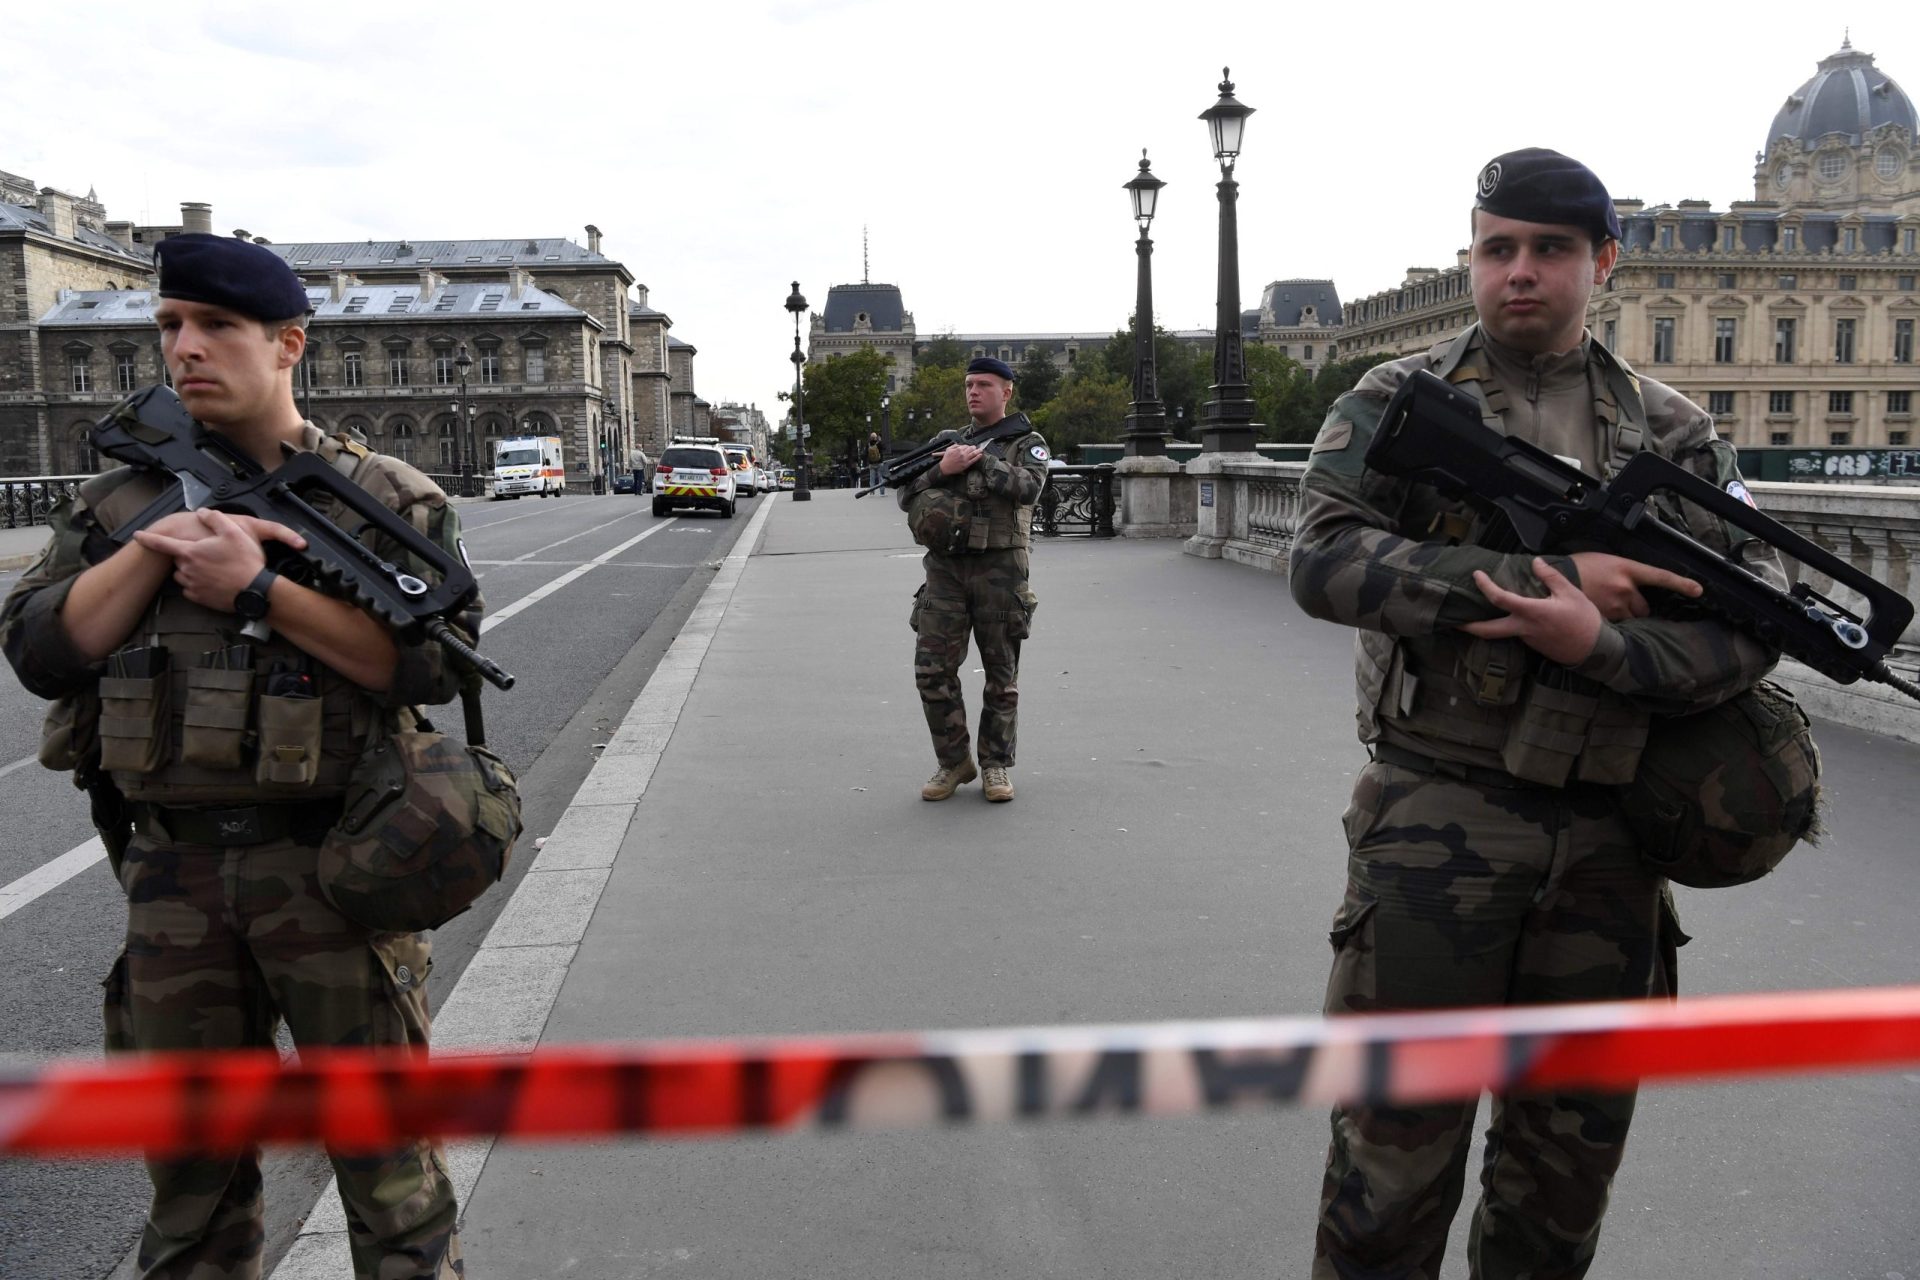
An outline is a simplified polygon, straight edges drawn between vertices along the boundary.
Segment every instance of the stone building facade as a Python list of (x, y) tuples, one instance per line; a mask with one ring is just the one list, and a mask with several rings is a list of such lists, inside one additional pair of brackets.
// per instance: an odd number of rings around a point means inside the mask
[[(1868, 55), (1845, 44), (1784, 100), (1754, 161), (1754, 198), (1717, 211), (1704, 199), (1650, 207), (1640, 200), (1616, 200), (1624, 235), (1619, 265), (1588, 313), (1592, 333), (1648, 375), (1676, 387), (1713, 413), (1724, 435), (1741, 445), (1913, 445), (1920, 311), (1920, 135), (1911, 99)], [(1465, 253), (1452, 268), (1414, 272), (1397, 288), (1348, 304), (1345, 347), (1350, 354), (1401, 354), (1423, 349), (1462, 329), (1474, 317)]]
[(668, 315), (650, 306), (646, 285), (636, 284), (629, 307), (630, 339), (633, 347), (630, 401), (633, 407), (634, 444), (653, 458), (657, 458), (671, 435), (671, 374), (668, 332), (672, 322)]

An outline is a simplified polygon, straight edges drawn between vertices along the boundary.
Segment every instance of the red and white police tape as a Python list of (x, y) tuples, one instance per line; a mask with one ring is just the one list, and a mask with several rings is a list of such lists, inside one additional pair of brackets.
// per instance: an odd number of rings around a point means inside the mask
[(156, 1155), (233, 1152), (258, 1143), (320, 1143), (346, 1151), (384, 1149), (407, 1137), (497, 1134), (527, 1139), (577, 1139), (622, 1134), (693, 1136), (761, 1130), (824, 1131), (1160, 1115), (1355, 1101), (1406, 1104), (1473, 1098), (1481, 1092), (1621, 1088), (1640, 1082), (1920, 1064), (1920, 986), (1310, 1019), (1228, 1020), (1153, 1024), (547, 1047), (522, 1055), (408, 1057), (393, 1051), (323, 1050), (284, 1065), (273, 1051), (122, 1056), (0, 1073), (0, 1154), (18, 1156), (146, 1151)]

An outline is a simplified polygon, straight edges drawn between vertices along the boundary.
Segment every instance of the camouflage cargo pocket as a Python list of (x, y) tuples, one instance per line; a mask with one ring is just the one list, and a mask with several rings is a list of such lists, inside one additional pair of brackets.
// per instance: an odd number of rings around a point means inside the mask
[(58, 771), (70, 771), (80, 766), (97, 748), (100, 705), (97, 695), (88, 690), (62, 697), (50, 704), (44, 717), (38, 759), (44, 767)]
[(118, 954), (102, 984), (103, 996), (104, 1046), (107, 1053), (133, 1052), (136, 1048), (129, 1002), (127, 972), (127, 957), (124, 947)]
[(1374, 961), (1374, 921), (1378, 901), (1349, 881), (1345, 899), (1336, 913), (1328, 934), (1334, 957), (1323, 1010), (1330, 1015), (1365, 1011), (1376, 1007), (1378, 979)]
[(1008, 638), (1015, 640), (1023, 640), (1030, 637), (1032, 616), (1037, 609), (1037, 598), (1030, 588), (1022, 586), (1018, 592), (1018, 607), (1009, 612), (1006, 623)]
[(915, 592), (910, 610), (909, 621), (910, 628), (917, 634), (920, 628), (924, 594), (927, 586), (923, 583)]

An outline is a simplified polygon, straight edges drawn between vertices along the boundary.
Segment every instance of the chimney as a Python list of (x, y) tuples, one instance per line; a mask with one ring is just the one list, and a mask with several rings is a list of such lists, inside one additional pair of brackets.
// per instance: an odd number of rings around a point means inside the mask
[(526, 290), (533, 287), (533, 279), (530, 273), (516, 266), (510, 268), (508, 274), (509, 298), (516, 301), (521, 299)]
[(50, 231), (56, 236), (67, 239), (74, 238), (76, 230), (72, 197), (49, 187), (41, 189), (37, 205), (39, 212), (46, 218)]
[(243, 229), (235, 229), (232, 233), (233, 237), (238, 240), (244, 242), (249, 242), (251, 238), (250, 234)]
[(422, 268), (419, 273), (420, 300), (422, 305), (448, 283), (447, 278), (430, 268)]
[(585, 229), (588, 239), (588, 252), (595, 254), (599, 254), (601, 250), (601, 230), (592, 224), (586, 224)]
[(329, 273), (329, 300), (337, 302), (342, 301), (346, 297), (348, 289), (360, 284), (359, 280), (344, 270), (335, 270)]
[(106, 234), (128, 251), (133, 251), (134, 245), (132, 234), (133, 223), (129, 221), (110, 221), (105, 223)]
[(635, 283), (634, 288), (638, 305), (644, 308), (649, 306), (648, 298), (649, 294), (648, 287), (640, 283)]
[(212, 234), (212, 222), (211, 205), (203, 202), (183, 202), (181, 206), (182, 230), (189, 233), (197, 233)]

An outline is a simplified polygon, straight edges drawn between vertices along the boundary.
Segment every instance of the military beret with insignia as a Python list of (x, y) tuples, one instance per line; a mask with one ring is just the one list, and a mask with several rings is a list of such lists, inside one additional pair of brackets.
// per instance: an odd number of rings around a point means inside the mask
[(980, 373), (994, 374), (1010, 382), (1016, 381), (1015, 371), (1008, 363), (993, 357), (982, 356), (971, 359), (966, 369), (967, 374)]
[(267, 248), (247, 241), (201, 233), (189, 233), (166, 238), (155, 245), (160, 297), (219, 306), (264, 321), (281, 321), (305, 314), (312, 308), (305, 287), (284, 259)]
[(1620, 240), (1622, 232), (1613, 201), (1599, 178), (1588, 167), (1554, 150), (1528, 147), (1498, 156), (1481, 169), (1477, 184), (1475, 207), (1503, 217), (1535, 223), (1579, 226), (1597, 236)]

